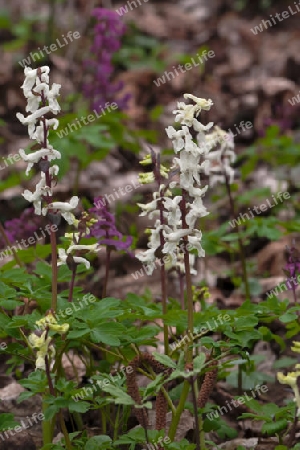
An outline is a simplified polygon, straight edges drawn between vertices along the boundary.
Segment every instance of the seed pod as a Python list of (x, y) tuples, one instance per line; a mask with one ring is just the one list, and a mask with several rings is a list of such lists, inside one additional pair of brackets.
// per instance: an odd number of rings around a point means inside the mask
[(203, 382), (201, 388), (199, 392), (197, 401), (197, 405), (199, 408), (203, 408), (206, 404), (214, 387), (216, 383), (218, 373), (218, 369), (216, 365), (212, 363), (210, 367), (212, 368), (210, 371), (205, 374)]

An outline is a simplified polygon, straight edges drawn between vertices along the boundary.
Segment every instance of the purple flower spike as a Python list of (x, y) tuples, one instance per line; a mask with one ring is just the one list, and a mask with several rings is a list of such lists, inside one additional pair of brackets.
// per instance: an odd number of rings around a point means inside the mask
[(290, 248), (288, 247), (287, 246), (287, 250), (289, 254), (288, 261), (284, 269), (283, 268), (284, 273), (289, 277), (286, 281), (286, 285), (288, 290), (293, 290), (294, 295), (295, 297), (295, 293), (296, 289), (299, 285), (297, 277), (300, 273), (300, 254), (298, 250), (294, 246)]
[(115, 102), (120, 110), (126, 110), (130, 95), (126, 94), (120, 98), (115, 98), (123, 87), (123, 83), (113, 83), (112, 80), (114, 69), (112, 62), (112, 58), (115, 52), (118, 51), (121, 45), (120, 40), (125, 32), (126, 28), (118, 15), (115, 11), (103, 8), (95, 8), (91, 14), (98, 20), (94, 28), (94, 41), (91, 50), (92, 57), (83, 64), (90, 76), (89, 83), (84, 84), (83, 89), (84, 96), (90, 101), (90, 108), (98, 112), (105, 107), (105, 104)]
[[(25, 239), (25, 240), (32, 236), (38, 230), (41, 225), (41, 220), (40, 216), (35, 216), (33, 207), (28, 209), (24, 210), (20, 216), (20, 218), (16, 218), (9, 220), (4, 223), (4, 227), (8, 240), (12, 243)], [(1, 235), (0, 240), (0, 247), (3, 248), (7, 246)]]
[(131, 254), (128, 250), (132, 242), (132, 237), (128, 236), (124, 241), (124, 236), (116, 229), (115, 219), (114, 215), (109, 212), (107, 202), (105, 198), (100, 196), (94, 199), (94, 204), (95, 206), (89, 209), (89, 213), (93, 218), (97, 219), (97, 223), (90, 227), (90, 231), (89, 235), (98, 239), (100, 245), (105, 245), (113, 247), (116, 250), (122, 250), (126, 251)]

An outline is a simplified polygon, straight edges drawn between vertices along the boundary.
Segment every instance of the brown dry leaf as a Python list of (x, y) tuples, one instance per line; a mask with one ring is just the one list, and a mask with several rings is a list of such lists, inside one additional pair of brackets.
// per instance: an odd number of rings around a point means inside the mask
[(20, 393), (25, 391), (25, 390), (20, 384), (15, 381), (14, 381), (5, 387), (0, 389), (0, 400), (3, 401), (8, 401), (15, 400), (19, 397)]
[(267, 274), (274, 276), (282, 275), (283, 274), (282, 270), (286, 263), (286, 246), (291, 244), (292, 237), (286, 237), (276, 242), (271, 242), (262, 249), (262, 250), (257, 253), (257, 271), (260, 275)]
[(82, 377), (86, 374), (86, 367), (84, 363), (78, 355), (77, 355), (73, 353), (75, 352), (71, 351), (66, 354), (63, 354), (62, 361), (62, 366), (65, 372), (66, 378), (69, 380), (75, 380), (79, 385), (82, 381)]

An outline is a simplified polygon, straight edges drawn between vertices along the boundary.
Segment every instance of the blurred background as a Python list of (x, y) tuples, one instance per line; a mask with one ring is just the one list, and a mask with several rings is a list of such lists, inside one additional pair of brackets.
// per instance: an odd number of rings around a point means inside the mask
[[(39, 177), (37, 170), (25, 177), (25, 163), (16, 156), (20, 148), (30, 148), (27, 130), (16, 118), (17, 111), (25, 114), (26, 103), (21, 88), (24, 78), (24, 66), (50, 65), (51, 81), (61, 84), (59, 129), (50, 133), (50, 143), (62, 152), (56, 197), (63, 200), (79, 194), (84, 207), (90, 206), (98, 195), (111, 195), (110, 207), (116, 215), (118, 225), (122, 232), (133, 237), (133, 249), (145, 249), (147, 241), (144, 232), (147, 221), (139, 215), (137, 203), (152, 198), (148, 185), (122, 192), (122, 187), (136, 183), (140, 172), (139, 159), (147, 154), (151, 148), (163, 155), (165, 159), (171, 158), (170, 144), (164, 129), (174, 123), (172, 111), (187, 92), (213, 101), (214, 106), (200, 117), (204, 125), (210, 121), (233, 133), (236, 145), (237, 162), (234, 188), (238, 215), (279, 191), (289, 191), (292, 199), (264, 213), (254, 221), (245, 222), (244, 242), (253, 280), (251, 287), (253, 295), (262, 295), (263, 291), (276, 284), (274, 278), (282, 274), (285, 246), (298, 233), (299, 153), (300, 64), (299, 41), (300, 6), (293, 2), (265, 0), (188, 0), (172, 1), (138, 0), (125, 2), (78, 0), (33, 1), (0, 0), (0, 39), (1, 43), (0, 88), (0, 118), (1, 190), (0, 211), (2, 225), (25, 213), (25, 222), (35, 220), (28, 210), (29, 204), (21, 195), (25, 188), (32, 189)], [(225, 298), (240, 284), (226, 264), (237, 249), (228, 224), (230, 212), (224, 189), (219, 187), (209, 194), (206, 201), (211, 214), (202, 224), (207, 255), (212, 257), (205, 262), (205, 275), (215, 287), (218, 298)], [(115, 258), (111, 294), (122, 295), (129, 290), (143, 290), (148, 280), (135, 281), (130, 274), (141, 264), (126, 254)], [(19, 222), (12, 235), (12, 241), (19, 238), (24, 231)], [(103, 270), (98, 260), (96, 278), (103, 276)], [(269, 281), (257, 282), (258, 274)], [(104, 14), (97, 8), (105, 8), (109, 11)], [(95, 277), (86, 282), (93, 284)], [(108, 110), (113, 103), (117, 106)], [(155, 280), (151, 287), (155, 290)]]

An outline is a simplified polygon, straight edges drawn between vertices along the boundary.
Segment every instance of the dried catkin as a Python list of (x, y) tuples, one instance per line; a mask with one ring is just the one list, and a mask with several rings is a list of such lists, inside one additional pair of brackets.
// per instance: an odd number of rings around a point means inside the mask
[[(134, 370), (130, 373), (126, 373), (128, 390), (128, 394), (131, 396), (135, 403), (141, 405), (142, 402), (137, 382), (137, 374), (138, 368), (142, 368), (142, 366), (149, 365), (153, 370), (156, 374), (165, 373), (168, 375), (172, 372), (172, 369), (167, 368), (162, 364), (155, 360), (155, 358), (150, 354), (144, 352), (138, 355), (131, 361), (130, 365)], [(167, 404), (166, 400), (162, 392), (160, 391), (157, 396), (156, 405), (156, 429), (159, 430), (165, 428), (166, 424)], [(140, 424), (145, 428), (147, 427), (148, 423), (148, 417), (147, 413), (145, 409), (134, 408), (134, 413)]]
[[(140, 364), (140, 358), (141, 357), (137, 356), (131, 361), (130, 365), (134, 370), (130, 373), (126, 373), (128, 393), (135, 402), (135, 403), (139, 405), (142, 403), (140, 394), (137, 382), (137, 369)], [(141, 425), (145, 428), (147, 428), (148, 422), (148, 418), (146, 410), (133, 407), (133, 410), (136, 417)]]
[(203, 382), (200, 390), (198, 395), (197, 404), (198, 407), (203, 408), (206, 404), (215, 385), (217, 378), (218, 373), (218, 369), (217, 366), (212, 364), (211, 366), (212, 370), (211, 370), (205, 374)]
[(156, 430), (160, 430), (165, 428), (166, 426), (167, 405), (167, 401), (162, 391), (160, 390), (157, 396), (156, 401)]

